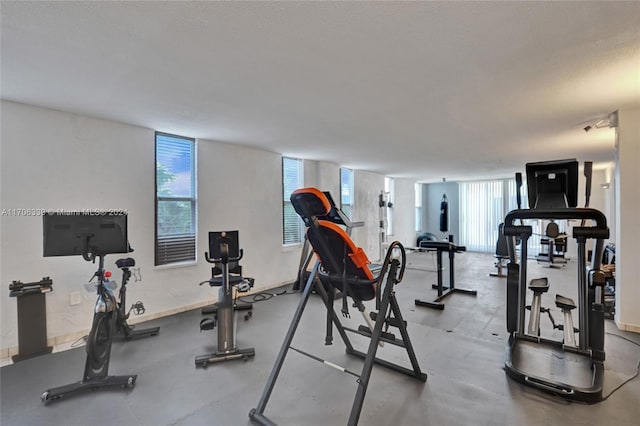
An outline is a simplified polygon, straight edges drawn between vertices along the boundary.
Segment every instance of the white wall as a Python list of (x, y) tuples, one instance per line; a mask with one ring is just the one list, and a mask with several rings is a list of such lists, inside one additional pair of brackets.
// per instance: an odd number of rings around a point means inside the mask
[(616, 307), (615, 320), (619, 328), (640, 332), (640, 278), (640, 260), (638, 245), (640, 241), (640, 228), (638, 221), (640, 214), (640, 108), (631, 110), (619, 110), (618, 115), (618, 125), (616, 136), (616, 226)]
[(379, 209), (378, 205), (380, 192), (384, 190), (384, 175), (374, 173), (360, 170), (354, 170), (354, 186), (355, 196), (352, 221), (365, 221), (364, 227), (355, 228), (352, 235), (353, 239), (356, 244), (364, 249), (371, 261), (375, 261), (380, 258), (379, 237)]
[[(147, 247), (147, 239), (153, 240), (154, 132), (150, 130), (2, 101), (2, 128), (1, 199), (2, 209), (58, 209), (113, 208), (129, 210), (129, 238), (136, 251), (135, 255), (142, 269), (144, 281), (131, 286), (131, 298), (137, 299), (164, 285), (154, 281), (149, 273), (154, 255)], [(26, 282), (37, 281), (45, 275), (53, 279), (53, 292), (47, 295), (47, 311), (48, 337), (90, 328), (94, 297), (84, 292), (80, 284), (89, 280), (95, 270), (94, 266), (78, 257), (42, 258), (42, 216), (4, 215), (0, 219), (2, 228), (0, 282), (7, 283), (17, 279)], [(1, 291), (2, 329), (0, 345), (3, 349), (17, 344), (16, 300), (8, 297), (7, 291)], [(69, 306), (69, 293), (73, 291), (82, 291), (84, 303), (74, 306)], [(151, 313), (157, 309), (152, 302), (147, 305)], [(113, 266), (114, 259), (108, 259), (107, 266)]]
[(612, 163), (603, 170), (602, 182), (594, 182), (594, 185), (599, 186), (602, 184), (608, 184), (609, 188), (602, 188), (604, 200), (604, 209), (603, 211), (607, 219), (610, 230), (610, 241), (615, 242), (617, 232), (616, 219), (617, 216), (616, 211), (616, 200), (615, 193), (616, 195), (615, 163)]
[[(244, 256), (242, 262), (244, 274), (255, 278), (256, 289), (270, 287), (295, 280), (300, 251), (299, 247), (282, 248), (282, 188), (281, 155), (257, 149), (203, 140), (198, 140), (198, 242), (199, 265), (203, 267), (204, 280), (210, 275), (210, 265), (205, 262), (202, 255), (208, 248), (208, 232), (213, 230), (238, 229), (240, 233), (240, 243), (244, 250)], [(200, 297), (208, 297), (212, 290), (200, 287), (206, 291)]]
[(416, 239), (417, 235), (415, 229), (415, 182), (411, 180), (394, 178), (395, 186), (395, 195), (393, 211), (393, 235), (387, 239), (400, 241), (403, 245), (412, 247), (416, 245)]
[[(281, 162), (280, 155), (260, 150), (202, 140), (197, 142), (198, 176), (198, 260), (196, 264), (180, 267), (154, 267), (153, 252), (154, 230), (154, 130), (26, 105), (3, 101), (1, 131), (1, 209), (127, 209), (129, 213), (129, 239), (136, 252), (132, 254), (141, 270), (143, 281), (130, 284), (129, 300), (143, 300), (147, 309), (146, 314), (136, 319), (142, 320), (210, 303), (217, 295), (216, 290), (196, 284), (210, 277), (210, 265), (204, 261), (203, 254), (207, 249), (207, 232), (216, 229), (238, 229), (246, 253), (242, 263), (247, 275), (256, 277), (256, 289), (270, 287), (294, 280), (299, 256), (299, 247), (283, 249), (281, 241)], [(81, 287), (93, 274), (96, 266), (78, 257), (42, 258), (42, 216), (2, 215), (0, 222), (1, 237), (0, 281), (6, 285), (13, 280), (36, 281), (47, 275), (53, 279), (53, 292), (47, 295), (47, 315), (48, 337), (56, 344), (87, 332), (90, 326), (95, 295), (85, 293)], [(0, 293), (1, 321), (0, 346), (3, 356), (17, 345), (17, 323), (16, 300), (8, 297), (8, 290)], [(69, 294), (82, 291), (83, 303), (70, 307)], [(106, 258), (106, 266), (115, 273), (114, 261), (120, 256), (112, 255)]]
[(339, 205), (340, 201), (340, 166), (331, 163), (323, 162), (318, 162), (318, 171), (316, 185), (320, 190), (330, 192), (335, 202)]
[[(365, 221), (364, 227), (354, 228), (352, 237), (355, 243), (364, 249), (371, 261), (380, 260), (380, 233), (379, 222), (380, 218), (379, 199), (380, 192), (384, 190), (384, 175), (361, 170), (354, 170), (354, 187), (355, 195), (353, 221)], [(395, 195), (393, 211), (393, 235), (388, 237), (387, 241), (397, 240), (406, 245), (415, 246), (415, 196), (414, 181), (403, 179), (395, 179)]]

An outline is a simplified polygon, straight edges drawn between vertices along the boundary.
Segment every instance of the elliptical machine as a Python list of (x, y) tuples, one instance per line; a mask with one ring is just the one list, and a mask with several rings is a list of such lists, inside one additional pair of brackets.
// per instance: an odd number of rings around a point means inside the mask
[(98, 258), (98, 268), (91, 279), (97, 278), (97, 296), (91, 330), (88, 336), (86, 347), (87, 354), (82, 381), (46, 390), (41, 396), (41, 400), (45, 403), (79, 392), (107, 387), (132, 388), (138, 375), (108, 376), (112, 340), (118, 316), (117, 300), (109, 287), (104, 268), (104, 259), (107, 254), (131, 252), (127, 237), (127, 214), (112, 214), (96, 215), (73, 213), (71, 214), (45, 214), (43, 218), (44, 228), (44, 257), (53, 256), (82, 255), (85, 260), (95, 263)]
[[(585, 163), (585, 175), (587, 179), (585, 208), (577, 208), (578, 163), (575, 159), (527, 164), (527, 181), (530, 210), (519, 209), (509, 212), (505, 218), (504, 233), (507, 239), (510, 260), (507, 279), (507, 329), (510, 334), (506, 351), (505, 372), (511, 379), (569, 400), (591, 403), (602, 401), (602, 394), (605, 354), (604, 349), (604, 307), (603, 302), (605, 275), (600, 269), (604, 242), (609, 236), (606, 218), (600, 211), (588, 208), (591, 180), (591, 163)], [(523, 222), (530, 219), (543, 220), (580, 220), (580, 226), (573, 227), (573, 237), (577, 240), (578, 254), (578, 303), (557, 293), (555, 298), (556, 306), (561, 309), (564, 316), (564, 325), (556, 325), (550, 316), (554, 327), (563, 331), (563, 341), (541, 337), (539, 325), (541, 311), (549, 313), (547, 308), (542, 308), (541, 299), (551, 285), (546, 277), (532, 280), (528, 285), (534, 294), (531, 306), (526, 306), (527, 274), (527, 243), (532, 234), (532, 227)], [(589, 239), (594, 239), (592, 265), (587, 269), (586, 244)], [(516, 237), (520, 238), (520, 264), (515, 257)], [(578, 314), (578, 328), (574, 329), (572, 315), (575, 309)], [(525, 330), (526, 309), (531, 309), (528, 326)], [(588, 220), (593, 226), (585, 226)], [(574, 334), (578, 333), (577, 344)]]
[[(205, 253), (205, 259), (210, 263), (215, 264), (212, 268), (212, 278), (199, 284), (202, 285), (206, 283), (213, 287), (219, 287), (218, 298), (215, 311), (215, 318), (205, 318), (200, 323), (201, 331), (211, 330), (217, 325), (218, 329), (217, 352), (196, 356), (195, 361), (195, 366), (205, 368), (211, 363), (240, 359), (245, 361), (256, 355), (254, 348), (240, 349), (236, 346), (234, 320), (235, 307), (233, 292), (235, 287), (240, 291), (247, 291), (253, 286), (254, 280), (250, 278), (242, 278), (241, 269), (238, 263), (243, 255), (243, 250), (239, 248), (239, 240), (238, 231), (209, 232), (209, 253)], [(250, 313), (244, 319), (248, 319)], [(232, 276), (231, 270), (235, 272)]]

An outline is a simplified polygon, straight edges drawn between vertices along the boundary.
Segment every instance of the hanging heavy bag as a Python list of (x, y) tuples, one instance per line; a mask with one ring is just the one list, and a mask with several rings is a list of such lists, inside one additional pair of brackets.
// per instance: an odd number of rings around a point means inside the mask
[(444, 193), (441, 201), (440, 212), (440, 231), (443, 232), (448, 232), (448, 224), (449, 220), (448, 215), (448, 201), (446, 195)]

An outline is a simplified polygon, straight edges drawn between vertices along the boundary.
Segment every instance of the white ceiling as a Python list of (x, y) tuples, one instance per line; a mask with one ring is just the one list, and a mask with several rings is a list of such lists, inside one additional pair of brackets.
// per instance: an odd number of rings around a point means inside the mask
[(1, 94), (4, 99), (110, 119), (186, 136), (260, 147), (290, 156), (327, 161), (345, 166), (428, 182), (514, 175), (526, 162), (566, 158), (604, 162), (614, 159), (614, 130), (605, 128), (584, 132), (581, 128), (618, 109), (640, 106), (640, 2), (135, 2), (1, 2)]

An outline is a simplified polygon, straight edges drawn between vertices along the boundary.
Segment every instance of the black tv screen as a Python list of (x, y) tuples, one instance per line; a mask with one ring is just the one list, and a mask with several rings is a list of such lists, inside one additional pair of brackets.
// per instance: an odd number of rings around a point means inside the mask
[(240, 256), (239, 245), (239, 232), (237, 231), (221, 231), (209, 232), (209, 257), (212, 259), (220, 259), (222, 256), (220, 246), (223, 243), (227, 243), (228, 247), (228, 254), (229, 258), (237, 258)]
[(551, 209), (573, 207), (577, 207), (578, 189), (578, 161), (574, 159), (564, 160), (529, 163), (526, 164), (527, 185), (529, 208), (534, 209)]
[(102, 213), (96, 214), (80, 212), (67, 212), (63, 213), (44, 213), (43, 218), (43, 257), (58, 256), (89, 255), (102, 256), (113, 253), (127, 253), (131, 251), (129, 247), (127, 233), (127, 213)]

